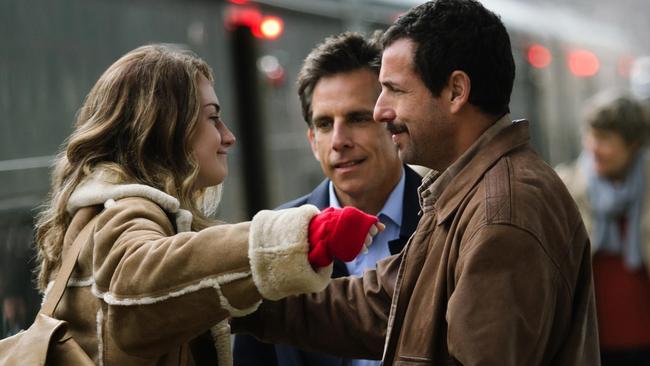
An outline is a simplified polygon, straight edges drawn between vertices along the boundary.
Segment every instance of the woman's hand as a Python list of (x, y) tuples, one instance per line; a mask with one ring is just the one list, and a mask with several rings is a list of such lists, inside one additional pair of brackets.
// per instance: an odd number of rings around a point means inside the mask
[(371, 243), (373, 237), (384, 229), (384, 225), (378, 221), (377, 217), (366, 214), (353, 207), (347, 207), (340, 209), (330, 207), (313, 217), (309, 225), (309, 236), (310, 250), (308, 254), (308, 260), (314, 268), (325, 267), (331, 264), (335, 258), (346, 262), (354, 259), (362, 250), (366, 250)]

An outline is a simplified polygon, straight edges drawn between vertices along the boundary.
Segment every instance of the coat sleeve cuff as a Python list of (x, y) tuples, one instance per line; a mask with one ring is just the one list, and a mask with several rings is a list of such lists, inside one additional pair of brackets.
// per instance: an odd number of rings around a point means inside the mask
[(251, 224), (249, 236), (249, 256), (251, 267), (252, 277), (260, 293), (265, 299), (276, 300), (292, 295), (322, 291), (329, 283), (333, 266), (329, 265), (315, 271), (308, 262), (307, 255), (309, 250), (308, 235), (308, 226), (313, 216), (319, 213), (318, 209), (311, 205), (304, 205), (300, 207), (274, 211), (264, 210), (255, 215)]

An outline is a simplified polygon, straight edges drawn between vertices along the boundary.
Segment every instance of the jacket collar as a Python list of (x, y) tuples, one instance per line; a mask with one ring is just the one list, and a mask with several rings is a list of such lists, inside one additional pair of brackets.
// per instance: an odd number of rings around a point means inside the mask
[[(437, 224), (439, 225), (448, 219), (451, 215), (458, 207), (462, 201), (494, 163), (498, 161), (504, 155), (513, 150), (529, 143), (529, 137), (528, 122), (524, 120), (519, 120), (500, 130), (495, 136), (484, 143), (475, 151), (473, 155), (459, 171), (457, 175), (453, 176), (445, 186), (434, 204), (434, 208), (438, 212), (437, 219)], [(428, 191), (433, 187), (429, 186)]]
[(153, 187), (141, 184), (120, 184), (114, 174), (105, 169), (96, 169), (93, 173), (83, 180), (76, 188), (69, 198), (66, 208), (68, 212), (72, 215), (81, 208), (90, 206), (103, 205), (107, 206), (113, 201), (130, 197), (137, 197), (149, 199), (158, 205), (165, 211), (175, 216), (176, 225), (178, 232), (190, 231), (192, 221), (193, 217), (190, 211), (186, 210), (180, 208), (180, 202), (174, 197)]
[(329, 205), (329, 189), (328, 189), (330, 181), (329, 179), (325, 179), (310, 193), (307, 199), (307, 204), (311, 204), (315, 206), (320, 210), (326, 209)]

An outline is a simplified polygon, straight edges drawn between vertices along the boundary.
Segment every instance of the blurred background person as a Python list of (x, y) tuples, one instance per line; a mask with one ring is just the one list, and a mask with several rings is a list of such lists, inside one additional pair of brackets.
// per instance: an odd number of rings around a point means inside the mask
[(558, 167), (558, 172), (577, 203), (592, 241), (593, 267), (602, 361), (604, 366), (650, 365), (650, 163), (645, 145), (648, 135), (648, 125), (639, 102), (632, 97), (621, 92), (611, 91), (597, 95), (586, 108), (585, 121), (584, 150), (575, 163)]
[[(311, 203), (319, 208), (352, 206), (378, 217), (387, 228), (373, 239), (373, 244), (367, 253), (361, 254), (353, 261), (347, 263), (335, 259), (333, 277), (360, 275), (367, 269), (374, 269), (378, 260), (401, 251), (417, 225), (419, 207), (417, 190), (422, 178), (400, 160), (397, 149), (385, 125), (374, 122), (373, 110), (381, 89), (378, 79), (380, 48), (377, 42), (381, 33), (375, 33), (372, 39), (366, 40), (361, 34), (347, 32), (336, 36), (329, 37), (309, 53), (298, 76), (298, 92), (307, 129), (307, 138), (326, 178), (311, 193), (279, 206), (284, 209)], [(327, 366), (346, 365), (361, 366), (378, 365), (379, 361), (345, 359), (320, 353), (304, 351), (293, 347), (263, 343), (248, 335), (237, 335), (235, 339), (234, 362), (236, 366), (275, 365), (288, 366)]]

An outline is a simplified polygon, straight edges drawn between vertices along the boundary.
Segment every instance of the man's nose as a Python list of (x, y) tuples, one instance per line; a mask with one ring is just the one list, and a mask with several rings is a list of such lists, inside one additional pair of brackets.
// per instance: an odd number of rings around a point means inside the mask
[(332, 146), (335, 150), (353, 146), (353, 141), (351, 135), (351, 131), (349, 127), (344, 123), (336, 121), (333, 126), (332, 135)]
[(383, 91), (378, 98), (373, 111), (373, 116), (374, 120), (381, 123), (391, 122), (395, 119), (396, 115), (393, 108), (389, 104), (386, 97), (385, 97)]

